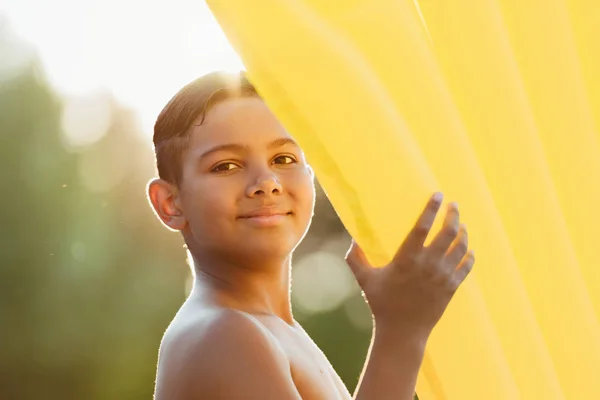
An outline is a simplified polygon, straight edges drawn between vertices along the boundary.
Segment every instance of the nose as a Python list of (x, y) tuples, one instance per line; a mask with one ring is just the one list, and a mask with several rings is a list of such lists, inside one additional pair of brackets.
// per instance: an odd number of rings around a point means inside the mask
[(282, 190), (282, 186), (276, 176), (272, 174), (264, 174), (259, 176), (255, 182), (248, 187), (247, 195), (250, 197), (263, 196), (269, 196), (275, 194), (281, 194)]

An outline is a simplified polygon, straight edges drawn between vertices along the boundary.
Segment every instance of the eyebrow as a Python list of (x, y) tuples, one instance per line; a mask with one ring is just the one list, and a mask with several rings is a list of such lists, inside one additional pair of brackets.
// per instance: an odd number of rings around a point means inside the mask
[[(212, 154), (223, 151), (228, 151), (247, 152), (250, 146), (232, 143), (230, 144), (225, 144), (216, 146), (204, 152), (200, 155), (199, 159), (202, 159)], [(291, 145), (299, 147), (295, 141), (289, 138), (280, 138), (275, 140), (268, 144), (267, 148), (271, 150), (279, 148), (287, 145)]]

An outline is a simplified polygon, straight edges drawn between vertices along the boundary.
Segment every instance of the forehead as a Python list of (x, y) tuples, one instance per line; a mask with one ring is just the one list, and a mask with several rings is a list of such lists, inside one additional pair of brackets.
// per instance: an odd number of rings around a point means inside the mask
[(226, 100), (217, 104), (210, 109), (201, 125), (197, 125), (192, 128), (190, 148), (193, 152), (201, 152), (210, 147), (234, 143), (249, 146), (262, 146), (281, 138), (292, 138), (260, 98), (256, 97), (246, 97)]

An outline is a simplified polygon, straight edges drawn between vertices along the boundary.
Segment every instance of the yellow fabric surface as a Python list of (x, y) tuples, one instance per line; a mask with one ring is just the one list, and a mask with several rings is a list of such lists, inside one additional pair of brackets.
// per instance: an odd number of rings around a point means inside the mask
[(457, 200), (477, 258), (475, 269), (459, 291), (430, 339), (417, 388), (420, 400), (464, 399), (600, 399), (600, 261), (600, 144), (600, 2), (588, 0), (472, 0), (460, 2), (421, 0), (206, 0), (234, 48), (238, 51), (262, 97), (301, 145), (344, 224), (376, 265), (388, 262), (434, 190), (443, 190), (447, 200)]

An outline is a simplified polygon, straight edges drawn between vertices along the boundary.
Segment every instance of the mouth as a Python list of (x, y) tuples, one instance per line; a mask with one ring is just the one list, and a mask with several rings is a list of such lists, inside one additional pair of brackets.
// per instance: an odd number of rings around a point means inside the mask
[(252, 213), (240, 216), (241, 217), (237, 217), (241, 219), (262, 218), (265, 218), (277, 216), (286, 216), (293, 215), (293, 213), (291, 212), (258, 212), (256, 213)]
[(261, 212), (245, 215), (238, 218), (254, 226), (259, 227), (270, 227), (277, 226), (283, 223), (289, 217), (294, 214), (291, 212)]

